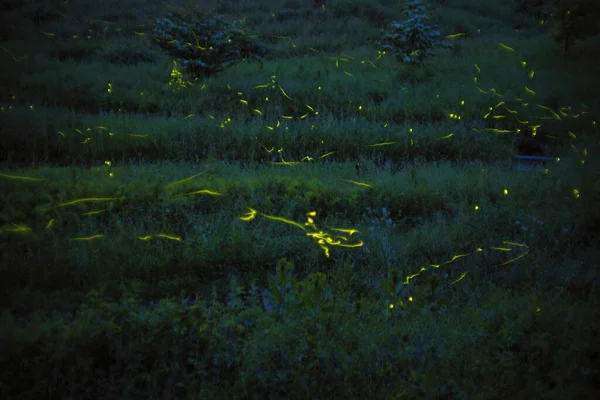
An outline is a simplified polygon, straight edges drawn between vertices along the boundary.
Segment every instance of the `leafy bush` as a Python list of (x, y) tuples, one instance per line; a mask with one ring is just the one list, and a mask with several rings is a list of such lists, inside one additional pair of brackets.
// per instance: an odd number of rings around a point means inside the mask
[(403, 12), (406, 19), (403, 23), (393, 22), (391, 27), (391, 31), (384, 34), (381, 40), (382, 49), (391, 53), (395, 53), (400, 62), (421, 65), (427, 57), (435, 55), (434, 48), (439, 47), (450, 47), (450, 44), (441, 40), (441, 35), (437, 28), (431, 21), (428, 15), (426, 6), (422, 0), (409, 0), (405, 3)]
[(191, 8), (180, 8), (168, 13), (166, 17), (158, 19), (153, 30), (153, 38), (160, 47), (174, 57), (191, 73), (195, 76), (209, 76), (219, 73), (228, 67), (245, 59), (250, 60), (258, 59), (266, 53), (265, 49), (255, 40), (246, 35), (235, 23), (227, 21), (221, 16), (209, 16), (199, 9)]

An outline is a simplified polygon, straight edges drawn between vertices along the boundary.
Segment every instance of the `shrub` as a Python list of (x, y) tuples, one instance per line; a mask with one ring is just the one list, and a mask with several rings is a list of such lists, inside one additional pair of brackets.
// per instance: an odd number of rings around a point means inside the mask
[(393, 22), (391, 26), (391, 31), (384, 34), (380, 42), (383, 50), (396, 54), (398, 60), (404, 63), (418, 64), (422, 64), (426, 58), (435, 54), (433, 49), (437, 47), (450, 47), (450, 44), (441, 40), (441, 35), (437, 28), (431, 21), (427, 13), (427, 9), (423, 0), (407, 0), (403, 11), (405, 18), (404, 23)]
[(260, 59), (266, 52), (262, 46), (255, 40), (246, 35), (234, 22), (227, 21), (221, 16), (209, 16), (199, 9), (191, 8), (180, 8), (168, 13), (166, 17), (158, 19), (153, 30), (153, 38), (160, 47), (174, 57), (194, 76), (211, 76), (245, 59), (249, 60)]

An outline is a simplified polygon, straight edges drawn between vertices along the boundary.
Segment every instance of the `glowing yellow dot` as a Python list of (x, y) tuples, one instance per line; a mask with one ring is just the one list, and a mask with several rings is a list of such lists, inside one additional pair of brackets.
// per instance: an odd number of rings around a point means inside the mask
[(408, 299), (411, 303), (413, 301), (413, 297), (411, 296), (409, 296)]
[(390, 303), (389, 306), (390, 309), (394, 308), (394, 304), (392, 303)]
[(508, 195), (508, 190), (506, 189), (503, 190), (504, 195)]
[(478, 211), (479, 210), (479, 206), (477, 205), (475, 205), (474, 208), (475, 211)]

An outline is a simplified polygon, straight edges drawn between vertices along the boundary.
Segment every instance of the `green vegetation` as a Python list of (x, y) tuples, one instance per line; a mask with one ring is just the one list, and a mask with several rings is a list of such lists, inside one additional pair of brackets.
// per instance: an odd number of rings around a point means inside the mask
[[(541, 3), (531, 1), (517, 14), (518, 3), (471, 0), (429, 2), (427, 17), (411, 28), (406, 6), (422, 11), (420, 1), (203, 0), (201, 11), (185, 1), (3, 1), (0, 17), (0, 367), (0, 397), (20, 399), (153, 398), (269, 398), (486, 399), (591, 398), (599, 391), (600, 245), (600, 167), (598, 133), (598, 39), (591, 30), (570, 34), (568, 56), (552, 36), (565, 22), (552, 14), (540, 25)], [(425, 48), (440, 40), (446, 44), (417, 62), (402, 63), (406, 47), (380, 47), (397, 23), (425, 37)], [(190, 31), (173, 27), (205, 25), (214, 51), (205, 59), (206, 42), (183, 42)], [(520, 165), (516, 154), (553, 157), (542, 165)], [(186, 24), (185, 15), (203, 16)]]

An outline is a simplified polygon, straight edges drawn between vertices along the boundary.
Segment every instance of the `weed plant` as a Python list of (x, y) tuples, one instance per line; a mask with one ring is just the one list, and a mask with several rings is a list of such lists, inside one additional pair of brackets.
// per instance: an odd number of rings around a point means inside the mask
[[(417, 14), (426, 3), (414, 1), (203, 1), (198, 11), (205, 21), (177, 19), (180, 26), (221, 20), (223, 30), (204, 31), (215, 52), (203, 60), (205, 44), (186, 40), (178, 48), (194, 51), (192, 59), (212, 62), (210, 74), (190, 70), (168, 45), (164, 19), (190, 6), (182, 1), (59, 2), (35, 0), (3, 2), (0, 26), (0, 397), (17, 399), (154, 398), (272, 398), (481, 399), (594, 398), (600, 380), (598, 334), (600, 273), (598, 247), (600, 187), (598, 128), (598, 39), (590, 31), (570, 37), (568, 57), (551, 36), (563, 20), (541, 12), (537, 2), (522, 2), (525, 13), (514, 13), (519, 4), (469, 0), (428, 2), (426, 25), (411, 26), (407, 5)], [(430, 34), (427, 46), (439, 40), (446, 46), (414, 63), (404, 63), (378, 44), (395, 29), (394, 23)], [(259, 43), (265, 51), (262, 63), (250, 63), (241, 53), (217, 46), (227, 35)], [(539, 165), (520, 165), (514, 155), (545, 156)]]

